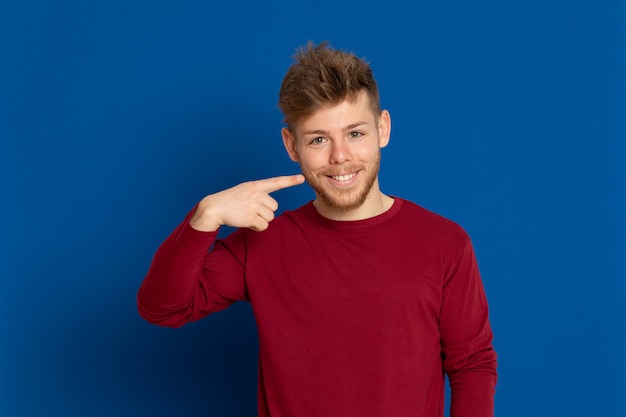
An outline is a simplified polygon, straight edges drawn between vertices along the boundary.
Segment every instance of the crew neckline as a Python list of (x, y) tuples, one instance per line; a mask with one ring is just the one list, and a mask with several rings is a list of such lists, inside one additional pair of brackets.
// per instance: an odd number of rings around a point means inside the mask
[(389, 196), (394, 199), (392, 206), (387, 210), (375, 216), (369, 218), (357, 220), (332, 220), (321, 215), (317, 210), (311, 201), (303, 207), (306, 213), (318, 223), (326, 227), (337, 229), (355, 229), (373, 226), (385, 222), (395, 216), (400, 210), (402, 206), (403, 200), (393, 196)]

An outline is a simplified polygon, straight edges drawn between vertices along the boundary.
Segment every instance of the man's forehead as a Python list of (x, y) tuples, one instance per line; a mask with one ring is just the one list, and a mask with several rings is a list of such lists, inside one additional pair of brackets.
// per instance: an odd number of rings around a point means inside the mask
[(294, 127), (297, 132), (302, 133), (312, 131), (343, 128), (341, 129), (346, 129), (358, 125), (362, 125), (375, 123), (377, 118), (369, 104), (369, 99), (366, 95), (365, 97), (347, 98), (338, 103), (328, 104), (314, 111), (313, 113), (296, 123)]

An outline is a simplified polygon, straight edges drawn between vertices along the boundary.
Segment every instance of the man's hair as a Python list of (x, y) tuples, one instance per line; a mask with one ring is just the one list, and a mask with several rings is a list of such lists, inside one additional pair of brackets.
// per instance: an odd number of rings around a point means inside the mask
[(378, 88), (371, 69), (368, 63), (351, 53), (331, 48), (327, 42), (323, 42), (316, 46), (310, 40), (307, 45), (297, 49), (294, 58), (296, 62), (289, 68), (284, 78), (280, 89), (278, 106), (284, 115), (284, 121), (290, 129), (297, 123), (308, 117), (323, 106), (338, 104), (344, 100), (355, 101), (361, 91), (365, 91), (376, 118), (380, 116), (381, 109)]

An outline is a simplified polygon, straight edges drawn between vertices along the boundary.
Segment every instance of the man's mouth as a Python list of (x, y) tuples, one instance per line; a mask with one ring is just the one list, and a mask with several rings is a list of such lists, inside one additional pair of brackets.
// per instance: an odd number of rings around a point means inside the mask
[(348, 174), (336, 175), (330, 176), (333, 180), (341, 182), (347, 181), (353, 178), (356, 174), (356, 172), (355, 172)]

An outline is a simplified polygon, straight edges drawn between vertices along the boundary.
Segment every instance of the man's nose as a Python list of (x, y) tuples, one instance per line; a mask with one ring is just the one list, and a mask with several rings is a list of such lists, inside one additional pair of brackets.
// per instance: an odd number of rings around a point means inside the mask
[(350, 161), (351, 157), (349, 146), (345, 141), (341, 140), (337, 141), (333, 141), (331, 145), (331, 151), (330, 160), (331, 164), (340, 164), (345, 162)]

